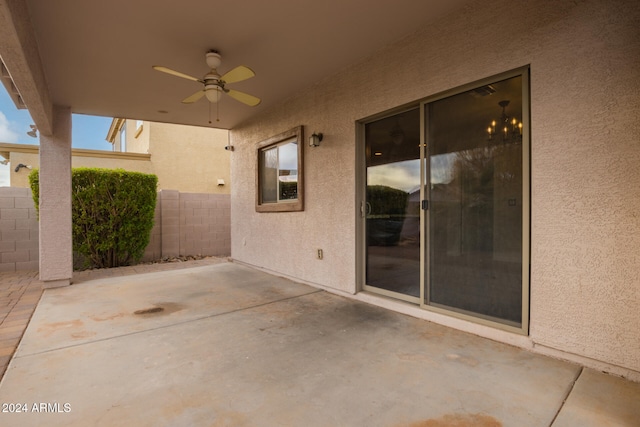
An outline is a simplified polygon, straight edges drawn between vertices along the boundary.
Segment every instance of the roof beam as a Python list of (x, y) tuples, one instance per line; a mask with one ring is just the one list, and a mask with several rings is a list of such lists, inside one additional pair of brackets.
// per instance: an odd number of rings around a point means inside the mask
[[(52, 105), (39, 54), (38, 48), (27, 5), (25, 0), (0, 0), (0, 57), (9, 74), (11, 84), (17, 89), (19, 97), (28, 109), (40, 133), (46, 135), (53, 134), (52, 115)], [(8, 79), (3, 78), (3, 84)]]

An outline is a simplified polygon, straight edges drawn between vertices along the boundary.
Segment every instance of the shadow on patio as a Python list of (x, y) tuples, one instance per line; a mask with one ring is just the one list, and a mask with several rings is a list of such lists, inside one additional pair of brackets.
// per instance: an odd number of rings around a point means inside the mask
[(638, 425), (640, 417), (640, 384), (634, 383), (342, 297), (233, 263), (220, 263), (186, 269), (95, 279), (66, 288), (45, 291), (0, 386), (1, 426), (57, 425), (214, 426), (566, 426)]

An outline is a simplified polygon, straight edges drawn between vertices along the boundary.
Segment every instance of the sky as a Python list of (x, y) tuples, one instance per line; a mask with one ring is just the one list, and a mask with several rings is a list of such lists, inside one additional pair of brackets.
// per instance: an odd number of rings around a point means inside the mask
[[(367, 168), (367, 185), (382, 185), (398, 189), (410, 193), (415, 191), (420, 188), (420, 159), (414, 159), (412, 160), (402, 161), (375, 166)], [(430, 157), (430, 184), (450, 183), (453, 178), (453, 170), (455, 163), (456, 153), (446, 153), (448, 154), (435, 155)]]
[[(30, 125), (34, 124), (27, 109), (18, 110), (6, 91), (3, 85), (0, 85), (0, 143), (7, 143), (35, 145), (39, 145), (39, 138), (32, 138), (26, 134), (30, 129)], [(112, 151), (112, 145), (106, 139), (112, 118), (72, 114), (72, 147), (77, 148)], [(9, 171), (11, 167), (10, 162), (7, 166), (0, 164), (0, 186), (9, 186)]]

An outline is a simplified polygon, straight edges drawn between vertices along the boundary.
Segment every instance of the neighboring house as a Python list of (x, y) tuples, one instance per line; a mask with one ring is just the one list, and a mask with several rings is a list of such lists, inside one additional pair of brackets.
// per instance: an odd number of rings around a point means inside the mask
[[(106, 139), (113, 144), (113, 151), (78, 149), (72, 149), (72, 167), (122, 168), (126, 170), (157, 174), (158, 178), (158, 190), (165, 189), (191, 193), (230, 194), (230, 153), (224, 149), (228, 144), (228, 134), (226, 130), (132, 120), (114, 119)], [(39, 167), (39, 146), (18, 144), (0, 143), (0, 157), (9, 161), (10, 171), (10, 186), (15, 187), (28, 187), (29, 168), (23, 167), (16, 169), (20, 164), (34, 168)]]
[[(108, 151), (81, 149), (72, 149), (72, 167), (121, 168), (127, 170), (148, 173), (153, 173), (153, 167), (150, 153), (120, 153)], [(39, 167), (39, 145), (0, 143), (0, 156), (8, 161), (10, 185), (12, 187), (29, 187), (28, 177), (31, 170)]]
[(228, 131), (219, 129), (115, 118), (112, 122), (106, 140), (113, 144), (113, 151), (117, 153), (149, 153), (152, 173), (158, 175), (158, 189), (173, 189), (183, 192), (225, 194), (229, 194), (231, 189), (230, 176), (230, 152), (224, 149), (228, 144)]

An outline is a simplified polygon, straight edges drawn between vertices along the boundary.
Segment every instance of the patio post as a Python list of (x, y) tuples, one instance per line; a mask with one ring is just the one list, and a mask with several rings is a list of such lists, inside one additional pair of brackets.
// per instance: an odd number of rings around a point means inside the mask
[(70, 284), (73, 270), (72, 243), (71, 182), (71, 110), (67, 107), (62, 107), (53, 105), (53, 131), (51, 135), (40, 134), (39, 217), (39, 272), (45, 288), (66, 286)]

